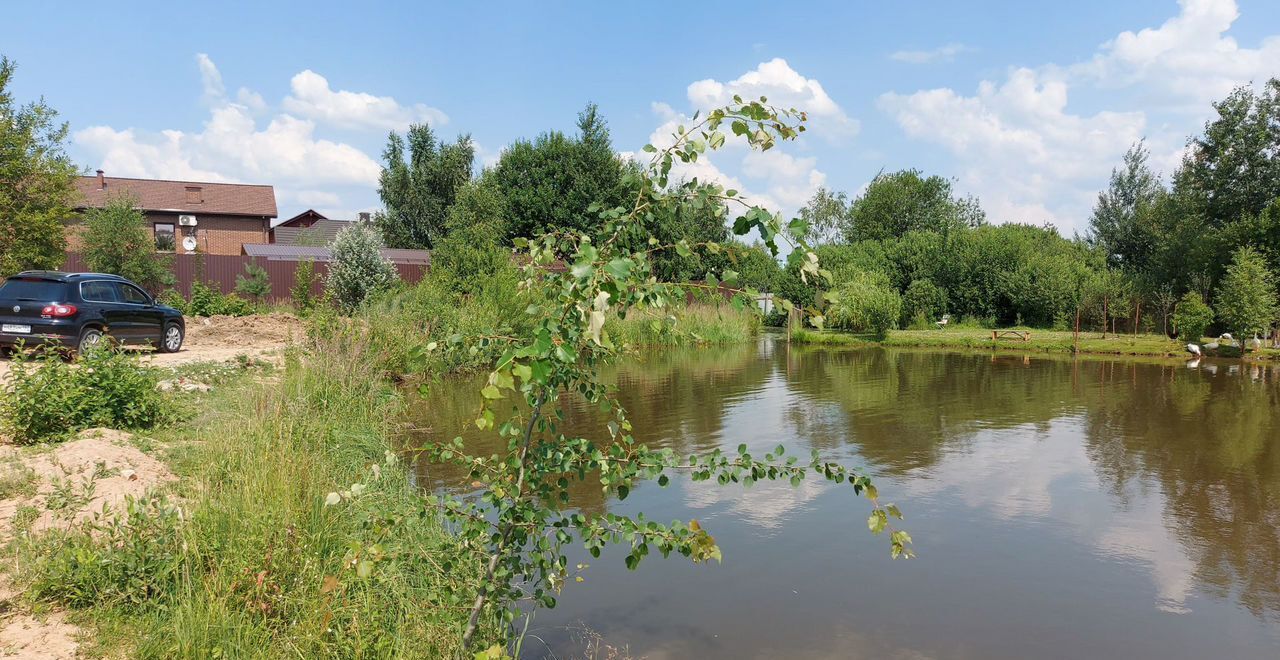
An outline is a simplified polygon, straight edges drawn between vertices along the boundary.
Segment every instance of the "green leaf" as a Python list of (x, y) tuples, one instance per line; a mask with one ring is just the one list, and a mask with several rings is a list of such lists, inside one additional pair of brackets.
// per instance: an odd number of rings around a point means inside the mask
[(497, 386), (491, 384), (484, 387), (481, 391), (482, 396), (487, 399), (498, 399), (503, 396)]

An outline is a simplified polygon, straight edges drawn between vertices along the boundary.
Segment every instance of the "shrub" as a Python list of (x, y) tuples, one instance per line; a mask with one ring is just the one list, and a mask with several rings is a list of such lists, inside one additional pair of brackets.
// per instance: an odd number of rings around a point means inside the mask
[(83, 354), (75, 365), (67, 363), (56, 352), (40, 352), (29, 358), (22, 352), (17, 353), (12, 364), (4, 398), (0, 399), (0, 422), (13, 442), (23, 444), (62, 439), (79, 430), (101, 426), (123, 429), (148, 429), (171, 419), (176, 414), (172, 400), (157, 389), (159, 371), (146, 365), (135, 355), (103, 347)]
[(1215, 304), (1218, 319), (1227, 330), (1240, 333), (1242, 341), (1249, 334), (1269, 334), (1270, 327), (1275, 319), (1278, 306), (1274, 286), (1275, 277), (1267, 267), (1266, 262), (1260, 253), (1251, 247), (1244, 247), (1236, 251), (1217, 292)]
[(305, 259), (298, 262), (294, 275), (294, 283), (290, 292), (291, 300), (295, 308), (301, 313), (305, 313), (311, 310), (316, 304), (315, 296), (312, 291), (317, 278), (314, 266), (314, 261), (310, 259)]
[(255, 313), (257, 308), (250, 302), (234, 294), (224, 294), (216, 288), (200, 282), (194, 282), (191, 288), (191, 296), (184, 308), (180, 308), (184, 314), (195, 316), (212, 316), (216, 315), (243, 316)]
[(130, 611), (144, 610), (168, 599), (180, 580), (184, 557), (179, 527), (181, 520), (180, 512), (162, 499), (150, 498), (139, 500), (127, 498), (123, 515), (110, 516), (92, 522), (56, 543), (41, 544), (32, 564), (33, 568), (28, 594), (35, 600), (56, 602), (74, 608), (107, 605)]
[[(145, 217), (130, 198), (117, 196), (111, 199), (104, 208), (90, 209), (85, 213), (83, 242), (85, 262), (91, 270), (123, 276), (153, 291), (161, 286), (173, 284), (174, 278), (165, 260), (157, 254), (157, 241), (148, 230)], [(174, 246), (168, 245), (165, 249), (172, 250)]]
[(1177, 304), (1173, 315), (1175, 326), (1181, 339), (1192, 342), (1200, 341), (1213, 319), (1213, 311), (1204, 303), (1199, 294), (1189, 290)]
[(902, 310), (902, 297), (888, 285), (886, 278), (878, 273), (853, 273), (849, 279), (834, 290), (835, 300), (829, 309), (827, 322), (831, 327), (870, 333), (883, 338), (888, 331), (896, 326)]
[(341, 231), (334, 240), (331, 247), (331, 260), (328, 271), (328, 289), (335, 298), (340, 308), (347, 313), (355, 311), (373, 294), (391, 289), (399, 279), (395, 266), (382, 257), (380, 251), (383, 246), (376, 229), (366, 223), (358, 223)]
[[(940, 319), (946, 310), (947, 302), (946, 291), (938, 287), (929, 279), (918, 279), (912, 281), (905, 291), (903, 298), (903, 324), (921, 325), (926, 328), (932, 326), (933, 321)], [(919, 318), (923, 316), (923, 324)]]
[(269, 276), (264, 267), (252, 262), (246, 262), (244, 274), (237, 274), (236, 278), (235, 293), (252, 299), (257, 303), (271, 293), (271, 284)]

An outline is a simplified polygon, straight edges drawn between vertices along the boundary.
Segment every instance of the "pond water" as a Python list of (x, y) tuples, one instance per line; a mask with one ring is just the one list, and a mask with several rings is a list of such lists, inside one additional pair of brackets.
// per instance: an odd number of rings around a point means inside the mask
[[(623, 502), (603, 498), (596, 487), (575, 492), (575, 504), (586, 511), (636, 512), (661, 520), (696, 518), (718, 539), (724, 563), (704, 565), (652, 555), (635, 571), (626, 571), (620, 551), (592, 560), (575, 546), (572, 561), (590, 561), (585, 583), (567, 585), (555, 610), (539, 610), (526, 645), (527, 658), (580, 656), (582, 626), (638, 658), (1079, 658), (1280, 658), (1280, 367), (1231, 363), (1159, 363), (878, 349), (805, 349), (767, 335), (755, 345), (666, 351), (622, 364), (612, 374), (642, 442), (686, 452), (748, 445), (760, 455), (780, 443), (804, 457), (813, 449), (874, 474), (882, 497), (901, 506), (919, 558), (891, 561), (886, 539), (867, 533), (868, 504), (849, 490), (808, 479), (799, 486), (760, 483), (750, 489), (673, 479), (668, 488), (643, 483)], [(465, 430), (475, 415), (476, 386), (452, 382), (414, 406), (423, 438), (473, 437)], [(570, 405), (569, 428), (595, 438), (604, 428), (592, 408)], [(420, 465), (419, 477), (426, 487), (457, 487), (457, 476)]]

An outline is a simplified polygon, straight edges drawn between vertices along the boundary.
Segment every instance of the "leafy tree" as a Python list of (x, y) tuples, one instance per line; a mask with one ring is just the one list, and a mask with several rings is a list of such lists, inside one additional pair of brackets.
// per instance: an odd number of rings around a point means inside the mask
[(66, 243), (63, 223), (71, 217), (76, 169), (64, 151), (68, 125), (56, 122), (57, 112), (41, 101), (18, 106), (9, 88), (16, 66), (8, 58), (0, 56), (0, 278), (28, 269), (55, 269), (63, 262)]
[(533, 140), (518, 140), (506, 149), (490, 173), (509, 210), (506, 239), (537, 236), (549, 231), (566, 230), (595, 234), (601, 227), (601, 221), (586, 209), (596, 203), (611, 208), (627, 203), (629, 197), (623, 182), (624, 167), (614, 152), (606, 122), (594, 104), (589, 104), (578, 117), (578, 135), (571, 137), (557, 131), (544, 133)]
[(404, 139), (394, 131), (389, 135), (387, 147), (383, 154), (385, 165), (380, 177), (379, 194), (387, 210), (375, 216), (375, 222), (382, 233), (386, 245), (397, 248), (428, 249), (434, 246), (444, 232), (448, 212), (455, 200), (458, 190), (470, 180), (474, 161), (474, 146), (469, 135), (459, 136), (453, 144), (440, 142), (427, 124), (411, 125)]
[(338, 232), (331, 246), (331, 258), (328, 268), (327, 289), (333, 296), (342, 311), (349, 314), (359, 308), (370, 296), (393, 287), (399, 280), (398, 273), (394, 265), (382, 257), (380, 251), (383, 246), (376, 230), (366, 223), (356, 223)]
[(944, 232), (954, 229), (979, 226), (985, 222), (985, 215), (975, 198), (953, 198), (951, 183), (938, 175), (925, 177), (917, 170), (904, 170), (888, 174), (879, 174), (872, 181), (865, 192), (850, 205), (844, 236), (850, 242), (868, 239), (878, 240), (899, 237), (910, 231), (921, 230)]
[(946, 312), (947, 299), (946, 292), (937, 286), (929, 279), (918, 279), (911, 282), (903, 296), (903, 310), (902, 323), (904, 327), (914, 323), (919, 324), (923, 321), (926, 327)]
[(313, 309), (316, 302), (313, 290), (317, 278), (313, 259), (301, 259), (295, 268), (294, 281), (290, 291), (290, 295), (293, 306), (301, 313), (306, 313)]
[(485, 286), (485, 280), (494, 274), (512, 268), (512, 251), (501, 244), (506, 218), (506, 204), (489, 177), (483, 177), (480, 181), (470, 183), (459, 191), (455, 205), (451, 208), (447, 223), (448, 233), (439, 243), (432, 255), (432, 276), (445, 281), (445, 286), (452, 291), (465, 294), (473, 293), (477, 287)]
[(1149, 150), (1140, 142), (1131, 147), (1125, 154), (1123, 168), (1113, 169), (1108, 190), (1100, 193), (1090, 220), (1091, 240), (1105, 249), (1110, 264), (1131, 273), (1144, 272), (1160, 238), (1160, 228), (1156, 225), (1155, 210), (1164, 191), (1157, 176), (1148, 166)]
[(107, 201), (106, 207), (86, 210), (84, 218), (83, 251), (86, 264), (92, 271), (119, 275), (129, 279), (154, 292), (163, 286), (172, 285), (175, 279), (169, 268), (168, 258), (157, 253), (155, 240), (148, 228), (144, 214), (134, 206), (134, 200), (126, 196), (116, 196)]
[(830, 243), (840, 240), (845, 229), (850, 223), (850, 208), (846, 193), (830, 190), (821, 186), (798, 212), (799, 217), (808, 223), (810, 239), (815, 245)]
[(881, 273), (857, 273), (832, 291), (833, 302), (827, 314), (827, 324), (832, 327), (861, 332), (867, 332), (881, 338), (887, 335), (889, 330), (895, 328), (902, 313), (902, 298)]
[(1217, 292), (1215, 303), (1218, 320), (1226, 329), (1238, 333), (1241, 341), (1246, 337), (1255, 333), (1267, 334), (1277, 315), (1277, 304), (1274, 274), (1269, 271), (1261, 255), (1254, 248), (1244, 247), (1236, 251)]
[(1175, 183), (1204, 199), (1205, 214), (1212, 226), (1221, 227), (1248, 215), (1256, 215), (1280, 195), (1280, 94), (1280, 79), (1271, 78), (1258, 93), (1248, 86), (1239, 87), (1223, 100), (1213, 105), (1218, 117), (1206, 122), (1203, 134), (1192, 139)]
[(1185, 341), (1194, 342), (1199, 342), (1213, 320), (1213, 311), (1203, 300), (1200, 295), (1189, 290), (1176, 304), (1173, 317), (1178, 336)]
[(271, 293), (271, 282), (266, 269), (254, 262), (247, 262), (245, 266), (245, 273), (236, 275), (235, 293), (246, 296), (260, 303), (262, 299)]
[[(425, 446), (423, 459), (460, 465), (477, 483), (473, 493), (432, 497), (463, 547), (482, 549), (485, 556), (475, 591), (469, 594), (470, 616), (461, 641), (464, 649), (474, 645), (482, 618), (507, 626), (532, 607), (554, 606), (561, 586), (573, 576), (564, 547), (577, 541), (595, 557), (610, 543), (630, 546), (624, 564), (634, 569), (651, 553), (678, 553), (699, 562), (721, 559), (715, 540), (696, 520), (663, 524), (647, 518), (581, 508), (571, 496), (589, 482), (622, 500), (642, 480), (655, 479), (659, 488), (669, 485), (671, 472), (684, 471), (696, 481), (715, 479), (722, 484), (782, 479), (797, 485), (809, 474), (850, 486), (872, 502), (868, 526), (875, 534), (888, 530), (892, 556), (910, 556), (910, 535), (890, 528), (890, 519), (902, 517), (896, 506), (882, 505), (869, 479), (815, 453), (810, 460), (791, 459), (781, 447), (763, 455), (751, 453), (745, 443), (732, 455), (716, 450), (704, 455), (678, 456), (671, 449), (653, 450), (638, 442), (615, 390), (601, 383), (598, 374), (620, 354), (604, 327), (606, 318), (666, 307), (684, 298), (686, 287), (656, 280), (648, 254), (622, 248), (620, 238), (630, 227), (649, 221), (648, 209), (679, 203), (698, 204), (739, 198), (714, 183), (700, 183), (672, 197), (670, 165), (724, 145), (723, 126), (744, 137), (752, 148), (765, 149), (799, 134), (795, 111), (777, 111), (759, 102), (739, 103), (701, 115), (666, 148), (645, 147), (652, 156), (641, 172), (628, 206), (598, 206), (598, 231), (546, 234), (534, 240), (518, 239), (515, 246), (526, 253), (521, 290), (526, 294), (523, 330), (425, 344), (425, 351), (471, 352), (496, 345), (501, 353), (478, 395), (477, 429), (497, 433), (506, 449), (496, 455), (472, 455), (460, 438)], [(756, 231), (775, 254), (779, 238), (790, 235), (798, 242), (790, 258), (805, 279), (825, 276), (799, 231), (786, 233), (778, 216), (744, 201), (732, 225), (738, 237)], [(568, 437), (557, 422), (563, 415), (567, 391), (600, 409), (609, 421), (601, 431), (588, 437)], [(382, 549), (354, 547), (350, 551), (365, 562), (358, 570), (373, 573)], [(325, 501), (338, 507), (356, 494), (333, 492)], [(652, 249), (688, 251), (687, 240)], [(744, 306), (755, 292), (745, 290), (736, 303)], [(564, 260), (567, 270), (547, 267)]]

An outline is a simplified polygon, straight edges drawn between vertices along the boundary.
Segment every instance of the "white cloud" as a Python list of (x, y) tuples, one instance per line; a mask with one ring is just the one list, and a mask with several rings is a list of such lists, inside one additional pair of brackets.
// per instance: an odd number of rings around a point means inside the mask
[(1072, 75), (1104, 86), (1115, 87), (1138, 85), (1161, 91), (1184, 102), (1187, 108), (1200, 113), (1210, 101), (1222, 98), (1238, 85), (1250, 82), (1260, 83), (1280, 72), (1280, 34), (1263, 38), (1258, 48), (1245, 48), (1226, 33), (1240, 16), (1236, 0), (1180, 0), (1180, 13), (1158, 27), (1124, 32), (1103, 45), (1091, 60), (1069, 67)]
[[(816, 156), (798, 157), (793, 152), (805, 149), (805, 136), (794, 142), (785, 142), (765, 153), (745, 149), (745, 140), (730, 136), (723, 151), (704, 154), (696, 163), (677, 163), (674, 169), (676, 177), (716, 182), (726, 187), (740, 191), (745, 201), (785, 214), (793, 214), (826, 180), (826, 175), (818, 169)], [(783, 59), (772, 59), (728, 83), (707, 79), (694, 82), (687, 87), (688, 100), (693, 109), (703, 111), (731, 103), (734, 94), (750, 100), (765, 96), (771, 105), (786, 108), (793, 107), (807, 112), (812, 130), (820, 134), (834, 132), (837, 138), (851, 136), (857, 132), (859, 123), (845, 113), (816, 80), (807, 78), (794, 70)], [(692, 126), (691, 114), (676, 110), (666, 102), (654, 102), (650, 108), (662, 123), (651, 134), (649, 142), (660, 148), (670, 145), (678, 125)], [(647, 160), (647, 154), (624, 152), (623, 157)]]
[[(1132, 143), (1144, 137), (1153, 153), (1153, 165), (1167, 173), (1178, 163), (1186, 135), (1199, 127), (1199, 122), (1211, 112), (1210, 101), (1224, 97), (1233, 87), (1280, 74), (1280, 35), (1263, 39), (1259, 48), (1244, 48), (1226, 33), (1240, 14), (1233, 0), (1182, 0), (1179, 14), (1158, 27), (1124, 32), (1102, 45), (1089, 60), (1067, 66), (1051, 65), (1011, 70), (1004, 82), (983, 81), (971, 97), (949, 88), (882, 94), (878, 104), (909, 136), (939, 144), (955, 155), (961, 187), (978, 194), (993, 221), (1052, 222), (1065, 231), (1084, 230), (1097, 191), (1106, 185), (1106, 177)], [(1123, 88), (1137, 91), (1144, 104), (1132, 110), (1103, 110), (1086, 115), (1069, 110), (1068, 95), (1084, 90), (1097, 94)], [(1194, 109), (1194, 116), (1179, 112), (1171, 121), (1151, 122), (1147, 114)]]
[(889, 55), (890, 59), (897, 61), (914, 64), (925, 64), (954, 61), (957, 55), (976, 50), (959, 42), (953, 42), (933, 49), (925, 50), (900, 50)]
[[(907, 95), (890, 93), (880, 96), (879, 106), (893, 117), (909, 136), (941, 144), (959, 157), (963, 170), (960, 174), (961, 186), (978, 192), (993, 220), (1001, 221), (1052, 222), (1067, 230), (1079, 213), (1087, 213), (1098, 175), (1106, 175), (1130, 144), (1142, 137), (1146, 118), (1141, 112), (1099, 112), (1089, 117), (1067, 113), (1068, 89), (1065, 81), (1044, 79), (1031, 69), (1017, 69), (1001, 86), (984, 80), (974, 97), (965, 97), (947, 88), (922, 91)], [(1075, 185), (1088, 192), (1081, 198), (1066, 200), (1050, 198)]]
[(814, 131), (828, 139), (848, 138), (856, 135), (860, 128), (859, 122), (849, 116), (827, 93), (817, 80), (805, 77), (793, 69), (784, 59), (775, 58), (729, 82), (721, 82), (711, 79), (696, 81), (688, 86), (687, 97), (694, 108), (704, 110), (726, 105), (737, 95), (746, 100), (754, 100), (762, 96), (767, 97), (769, 104), (782, 108), (795, 108), (808, 114)]
[(273, 114), (263, 125), (254, 117), (268, 109), (260, 94), (241, 87), (234, 102), (227, 99), (221, 75), (211, 59), (203, 54), (196, 56), (202, 83), (202, 98), (211, 105), (209, 117), (199, 131), (169, 130), (150, 132), (132, 128), (117, 129), (109, 126), (92, 126), (76, 132), (73, 137), (76, 146), (90, 155), (90, 161), (114, 176), (262, 183), (275, 185), (283, 201), (301, 200), (308, 193), (315, 203), (338, 208), (340, 201), (338, 192), (321, 193), (326, 188), (371, 189), (376, 185), (381, 167), (363, 151), (351, 145), (318, 137), (316, 122), (284, 113)]
[(392, 97), (342, 90), (332, 90), (326, 78), (310, 70), (303, 70), (291, 79), (291, 94), (284, 99), (283, 108), (287, 111), (328, 124), (347, 129), (366, 129), (403, 130), (413, 123), (429, 123), (435, 127), (449, 122), (444, 112), (424, 104), (402, 105)]

